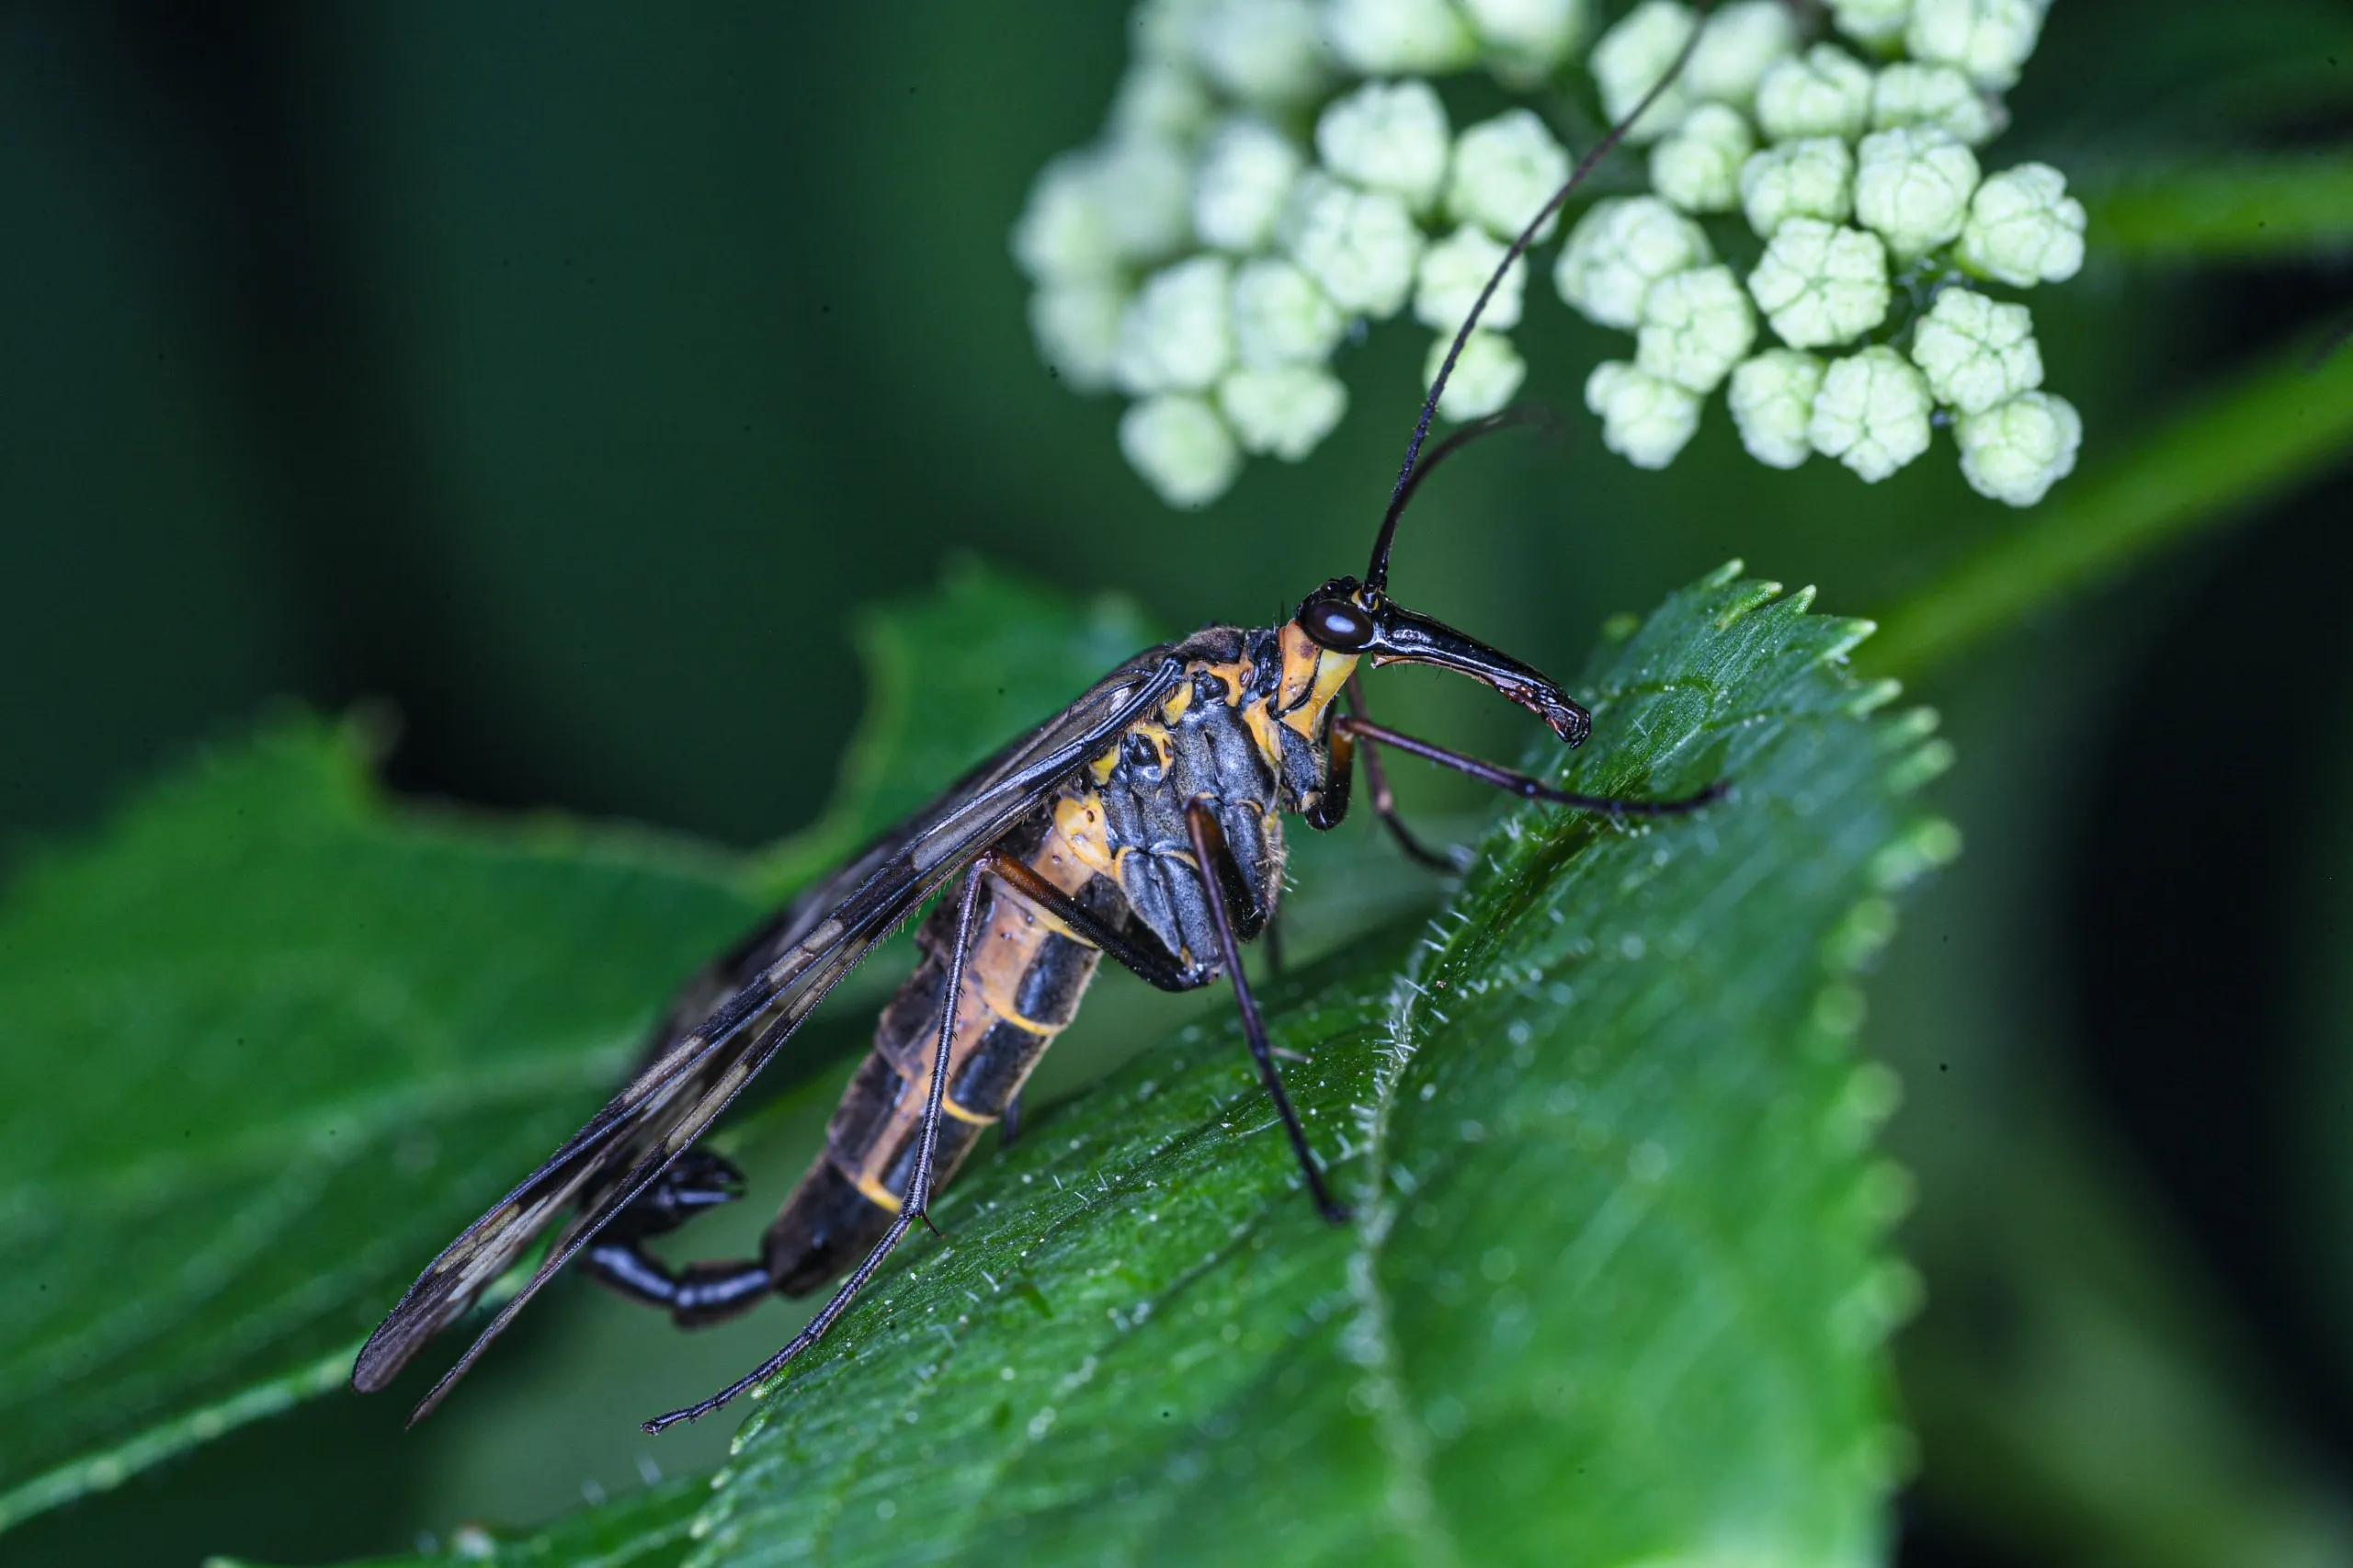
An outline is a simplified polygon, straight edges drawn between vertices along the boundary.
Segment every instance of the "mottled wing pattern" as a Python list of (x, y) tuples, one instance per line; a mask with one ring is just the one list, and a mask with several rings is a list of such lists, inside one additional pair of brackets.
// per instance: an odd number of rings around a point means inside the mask
[(414, 1420), (427, 1413), (539, 1290), (598, 1231), (699, 1136), (832, 989), (871, 949), (1040, 801), (1056, 784), (1099, 753), (1175, 687), (1183, 666), (1154, 649), (1122, 665), (1055, 718), (1010, 745), (789, 907), (778, 920), (739, 947), (729, 966), (744, 976), (691, 1030), (679, 1034), (574, 1136), (433, 1261), (370, 1337), (354, 1365), (352, 1385), (365, 1392), (385, 1387), (432, 1336), (453, 1323), (566, 1210), (579, 1210), (538, 1269), (419, 1405)]

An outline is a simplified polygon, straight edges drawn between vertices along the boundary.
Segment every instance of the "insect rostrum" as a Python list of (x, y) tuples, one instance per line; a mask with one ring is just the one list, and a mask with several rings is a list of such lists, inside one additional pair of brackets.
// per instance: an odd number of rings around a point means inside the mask
[[(1364, 578), (1328, 580), (1276, 628), (1214, 627), (1139, 654), (802, 894), (686, 988), (652, 1037), (642, 1070), (591, 1121), (432, 1262), (359, 1352), (351, 1381), (362, 1392), (381, 1388), (561, 1219), (545, 1260), (417, 1407), (428, 1413), (545, 1282), (567, 1264), (690, 1326), (733, 1315), (773, 1290), (797, 1296), (844, 1280), (802, 1332), (767, 1362), (709, 1400), (645, 1423), (649, 1432), (709, 1413), (773, 1373), (823, 1335), (969, 1153), (984, 1128), (1007, 1116), (1027, 1075), (1070, 1021), (1104, 954), (1165, 991), (1231, 981), (1256, 1067), (1324, 1216), (1344, 1221), (1280, 1079), (1239, 952), (1273, 918), (1282, 881), (1286, 814), (1325, 831), (1346, 817), (1360, 744), (1377, 814), (1412, 855), (1432, 858), (1397, 819), (1375, 757), (1384, 745), (1439, 763), (1522, 797), (1624, 815), (1679, 813), (1715, 797), (1647, 802), (1579, 795), (1386, 728), (1367, 717), (1356, 682), (1360, 666), (1419, 663), (1470, 676), (1529, 710), (1573, 747), (1589, 733), (1590, 715), (1541, 672), (1388, 597), (1387, 562), (1398, 518), (1419, 480), (1461, 441), (1506, 422), (1483, 421), (1423, 457), (1419, 447), (1445, 379), (1425, 406)], [(917, 933), (922, 961), (882, 1014), (873, 1045), (830, 1123), (825, 1147), (767, 1229), (758, 1258), (669, 1269), (642, 1244), (741, 1192), (741, 1176), (694, 1143), (836, 983), (931, 896), (951, 890)], [(1505, 267), (1616, 137), (1612, 133), (1528, 227)]]

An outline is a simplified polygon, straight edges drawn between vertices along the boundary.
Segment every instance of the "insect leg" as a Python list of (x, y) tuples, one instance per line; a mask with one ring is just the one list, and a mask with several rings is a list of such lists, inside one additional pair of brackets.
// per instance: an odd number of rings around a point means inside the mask
[(1022, 1119), (1020, 1092), (1017, 1091), (1007, 1101), (999, 1117), (1000, 1148), (1010, 1148), (1018, 1139), (1021, 1132)]
[(646, 1239), (676, 1229), (699, 1213), (743, 1196), (743, 1175), (725, 1160), (701, 1150), (691, 1150), (681, 1157), (601, 1231), (575, 1265), (583, 1273), (628, 1299), (667, 1310), (681, 1326), (699, 1326), (738, 1314), (760, 1300), (772, 1283), (767, 1267), (759, 1262), (697, 1263), (675, 1273), (643, 1248)]
[(979, 895), (984, 877), (1000, 863), (993, 856), (981, 858), (969, 872), (961, 896), (956, 937), (943, 994), (942, 1018), (931, 1075), (916, 1162), (904, 1200), (888, 1231), (820, 1312), (784, 1347), (753, 1371), (702, 1403), (642, 1422), (642, 1429), (651, 1436), (680, 1422), (699, 1420), (777, 1372), (822, 1337), (879, 1267), (928, 1203), (935, 1154), (948, 1075), (948, 1062), (955, 1029), (957, 1006), (972, 942)]
[[(1375, 814), (1408, 858), (1429, 869), (1447, 874), (1461, 874), (1468, 866), (1468, 851), (1458, 846), (1443, 851), (1427, 846), (1403, 821), (1376, 745), (1364, 747), (1363, 765)], [(1334, 767), (1336, 773), (1354, 755), (1357, 731), (1336, 722), (1333, 742)], [(1368, 712), (1359, 680), (1351, 675), (1346, 689), (1353, 716), (1361, 720)], [(1449, 449), (1442, 446), (1430, 461)]]
[(1342, 715), (1335, 721), (1335, 734), (1344, 732), (1381, 745), (1389, 745), (1467, 775), (1496, 788), (1518, 796), (1614, 815), (1665, 816), (1691, 812), (1721, 799), (1730, 788), (1722, 779), (1690, 796), (1670, 801), (1643, 801), (1591, 795), (1558, 790), (1531, 777), (1386, 728), (1358, 715)]
[(1351, 1211), (1333, 1198), (1311, 1151), (1302, 1125), (1283, 1085), (1274, 1060), (1266, 1027), (1243, 970), (1229, 898), (1238, 875), (1222, 833), (1207, 801), (1197, 798), (1187, 806), (1188, 826), (1217, 933), (1224, 969), (1233, 986), (1246, 1040), (1262, 1081), (1274, 1102), (1320, 1212), (1331, 1223), (1345, 1223)]

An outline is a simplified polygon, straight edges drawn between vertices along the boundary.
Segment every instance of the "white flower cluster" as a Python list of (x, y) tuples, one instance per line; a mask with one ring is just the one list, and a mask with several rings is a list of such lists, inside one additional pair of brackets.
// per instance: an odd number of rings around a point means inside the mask
[[(1682, 0), (1644, 0), (1592, 43), (1588, 64), (1605, 113), (1622, 120), (1684, 55), (1686, 66), (1630, 131), (1648, 160), (1653, 194), (1596, 202), (1574, 227), (1552, 271), (1559, 294), (1593, 321), (1637, 334), (1633, 360), (1599, 366), (1586, 387), (1608, 446), (1643, 467), (1665, 466), (1696, 431), (1703, 398), (1723, 383), (1747, 449), (1779, 467), (1822, 451), (1876, 481), (1926, 450), (1932, 418), (1953, 424), (1970, 483), (2012, 505), (2029, 505), (2071, 467), (2081, 427), (2070, 405), (2039, 390), (2042, 369), (2026, 310), (1961, 285), (1965, 278), (2018, 288), (2069, 277), (2081, 263), (2083, 214), (2055, 170), (2031, 164), (1983, 178), (1973, 149), (2004, 123), (1999, 98), (2034, 47), (2047, 0), (1828, 0), (1829, 19), (1859, 51), (1800, 36), (1803, 9), (1779, 0), (1726, 0), (1702, 21)], [(1589, 40), (1595, 0), (1142, 0), (1131, 18), (1132, 58), (1100, 139), (1042, 170), (1012, 239), (1032, 284), (1031, 325), (1049, 367), (1079, 391), (1114, 390), (1131, 400), (1119, 436), (1128, 460), (1173, 506), (1206, 504), (1233, 483), (1246, 452), (1299, 460), (1333, 430), (1347, 403), (1330, 359), (1358, 324), (1407, 312), (1433, 331), (1425, 385), (1514, 238), (1568, 177), (1571, 156), (1534, 111), (1518, 108), (1458, 129), (1427, 77), (1480, 68), (1514, 91), (1553, 81)], [(1527, 374), (1508, 335), (1522, 316), (1528, 261), (1501, 278), (1449, 380), (1438, 412), (1466, 421), (1502, 408)], [(1745, 278), (1718, 260), (1703, 223), (1745, 221), (1767, 244)]]
[[(1588, 40), (1593, 0), (1143, 0), (1131, 17), (1132, 60), (1099, 142), (1047, 165), (1013, 234), (1014, 255), (1033, 282), (1031, 326), (1050, 368), (1080, 391), (1115, 390), (1131, 400), (1120, 431), (1127, 459), (1172, 506), (1202, 505), (1232, 483), (1246, 452), (1299, 460), (1324, 438), (1346, 411), (1347, 392), (1328, 363), (1354, 324), (1407, 312), (1435, 331), (1427, 378), (1514, 237), (1568, 176), (1570, 157), (1541, 120), (1524, 108), (1457, 129), (1426, 76), (1481, 67), (1515, 88), (1549, 80)], [(1518, 322), (1527, 269), (1522, 262), (1499, 285), (1449, 382), (1442, 412), (1459, 420), (1498, 410), (1519, 387), (1526, 367), (1506, 334)]]
[[(1648, 147), (1651, 194), (1597, 202), (1574, 227), (1553, 274), (1561, 296), (1595, 323), (1637, 333), (1633, 360), (1605, 362), (1588, 377), (1586, 395), (1610, 449), (1648, 469), (1667, 465), (1697, 431), (1703, 399), (1722, 384), (1745, 449), (1772, 467), (1793, 468), (1820, 452), (1875, 483), (1924, 454), (1939, 422), (1954, 428), (1964, 478), (1982, 494), (2018, 506), (2032, 505), (2074, 467), (2082, 425), (2069, 403), (2040, 390), (2043, 368), (2027, 307), (1997, 301), (1972, 284), (2022, 288), (2069, 278), (2082, 266), (2085, 216), (2055, 169), (2031, 163), (1985, 176), (1974, 150), (2006, 123), (1998, 92), (2013, 84), (2038, 40), (2046, 0), (1830, 0), (1830, 20), (1853, 46), (1801, 40), (1794, 9), (1773, 0), (1733, 0), (1702, 21), (1680, 0), (1646, 0), (1597, 40), (1590, 60), (1607, 110), (1624, 115), (1690, 45), (1688, 65), (1629, 133)], [(1766, 245), (1744, 281), (1718, 261), (1701, 221), (1735, 212)]]

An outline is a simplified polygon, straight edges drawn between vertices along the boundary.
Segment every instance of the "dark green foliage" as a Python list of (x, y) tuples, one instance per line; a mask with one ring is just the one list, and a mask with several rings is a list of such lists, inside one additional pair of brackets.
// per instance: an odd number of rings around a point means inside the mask
[[(711, 857), (639, 835), (589, 836), (557, 822), (502, 830), (449, 816), (388, 812), (368, 785), (365, 750), (355, 728), (291, 720), (146, 796), (94, 850), (53, 858), (21, 880), (0, 919), (0, 1416), (9, 1428), (5, 1473), (15, 1486), (84, 1450), (292, 1376), (307, 1390), (322, 1358), (354, 1343), (426, 1257), (563, 1138), (596, 1105), (663, 992), (756, 912)], [(119, 1478), (130, 1463), (111, 1454), (0, 1505), (15, 1516)]]
[[(460, 1528), (440, 1549), (415, 1555), (380, 1559), (352, 1568), (424, 1568), (432, 1563), (459, 1562), (508, 1568), (676, 1568), (694, 1546), (690, 1528), (710, 1489), (699, 1478), (666, 1483), (634, 1496), (558, 1521), (542, 1530), (501, 1540), (478, 1527)], [(226, 1560), (216, 1560), (210, 1568), (241, 1568)]]

